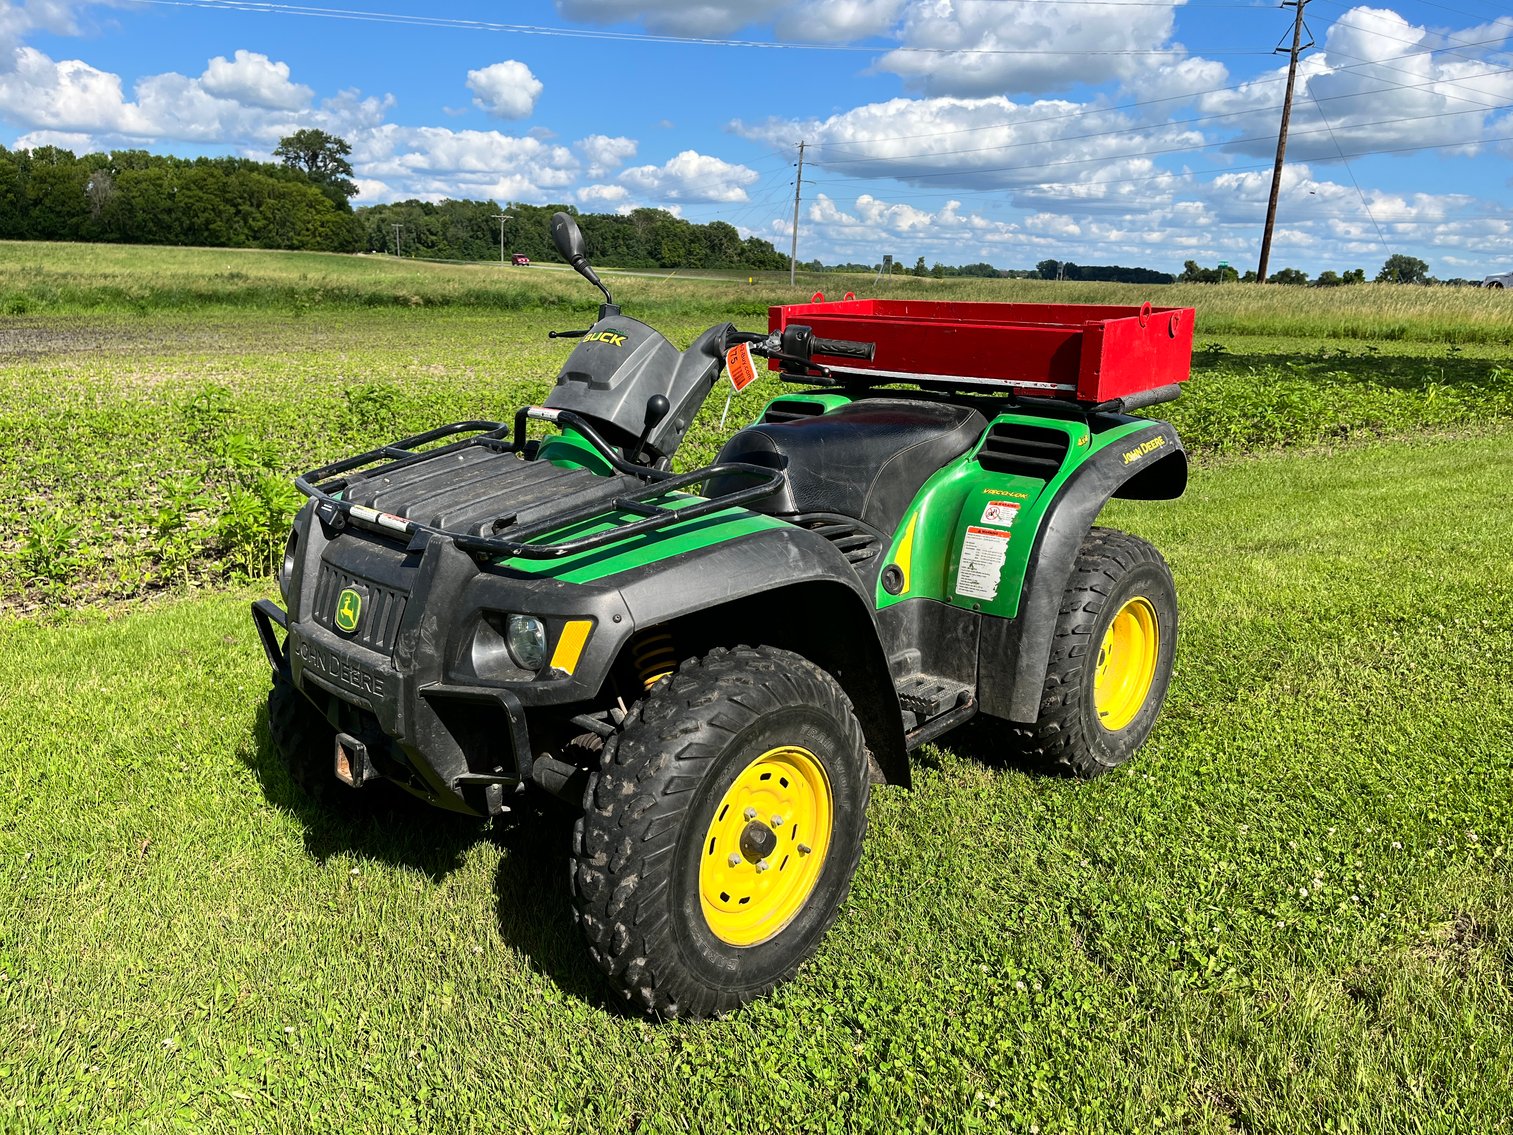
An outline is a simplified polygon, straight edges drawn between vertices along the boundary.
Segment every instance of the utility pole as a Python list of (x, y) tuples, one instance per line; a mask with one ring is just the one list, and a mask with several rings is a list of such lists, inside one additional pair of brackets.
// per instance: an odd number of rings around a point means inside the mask
[(395, 253), (396, 257), (401, 255), (400, 249), (401, 236), (403, 225), (396, 222), (393, 226), (395, 230)]
[(500, 264), (504, 265), (504, 231), (505, 227), (504, 223), (506, 219), (513, 215), (502, 211), (494, 217), (500, 224)]
[[(1301, 39), (1304, 28), (1304, 10), (1309, 0), (1284, 0), (1282, 6), (1296, 9), (1286, 86), (1268, 206), (1257, 274), (1257, 283), (1266, 283), (1270, 250), (1287, 139), (1299, 55), (1301, 50), (1312, 47), (1314, 43), (1311, 33), (1307, 45), (1302, 44)], [(1278, 54), (1282, 49), (1279, 45), (1273, 52)]]
[(798, 144), (798, 160), (795, 187), (792, 240), (790, 264), (790, 286), (794, 286), (796, 279), (796, 261), (800, 199), (805, 142), (801, 140)]

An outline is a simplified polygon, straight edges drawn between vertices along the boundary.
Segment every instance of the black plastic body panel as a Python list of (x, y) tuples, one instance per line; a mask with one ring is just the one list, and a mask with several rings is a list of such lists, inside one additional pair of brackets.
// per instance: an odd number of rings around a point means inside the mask
[(645, 428), (647, 405), (653, 394), (666, 396), (670, 412), (650, 432), (644, 453), (655, 462), (672, 457), (723, 367), (723, 349), (730, 324), (719, 325), (703, 333), (685, 352), (678, 352), (666, 338), (647, 325), (619, 314), (597, 321), (569, 357), (544, 405), (578, 413), (598, 426), (607, 440), (629, 454)]

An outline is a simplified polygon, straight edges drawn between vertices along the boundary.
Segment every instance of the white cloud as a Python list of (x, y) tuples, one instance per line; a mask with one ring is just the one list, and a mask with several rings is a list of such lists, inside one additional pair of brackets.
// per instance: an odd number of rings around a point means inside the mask
[(550, 145), (529, 137), (513, 137), (493, 131), (454, 131), (438, 127), (409, 127), (387, 124), (352, 135), (352, 165), (360, 177), (382, 180), (396, 195), (438, 199), (444, 197), (504, 200), (529, 200), (559, 194), (576, 181), (581, 166), (568, 148)]
[(310, 87), (290, 82), (290, 69), (286, 63), (272, 61), (266, 55), (237, 49), (231, 62), (220, 55), (212, 59), (199, 81), (200, 89), (214, 97), (247, 105), (279, 110), (295, 110), (309, 105), (314, 93)]
[[(1358, 6), (1339, 18), (1325, 33), (1323, 50), (1301, 60), (1288, 146), (1289, 158), (1321, 162), (1368, 153), (1430, 146), (1439, 147), (1438, 154), (1472, 153), (1493, 125), (1495, 112), (1513, 101), (1513, 79), (1506, 56), (1485, 60), (1431, 52), (1444, 37), (1386, 10)], [(1274, 151), (1277, 119), (1283, 96), (1286, 67), (1279, 67), (1233, 90), (1209, 92), (1197, 101), (1204, 114), (1227, 114), (1223, 129), (1238, 138), (1229, 149), (1263, 158)], [(1506, 36), (1513, 24), (1498, 24), (1495, 35)]]
[(636, 141), (625, 137), (611, 137), (603, 135), (590, 135), (575, 143), (575, 147), (589, 164), (584, 174), (591, 178), (599, 178), (620, 167), (637, 153), (638, 145)]
[(620, 182), (633, 191), (653, 201), (713, 202), (742, 202), (748, 200), (745, 187), (758, 180), (759, 174), (743, 165), (728, 163), (718, 158), (687, 149), (661, 166), (646, 165), (629, 169), (620, 175)]
[(523, 119), (531, 114), (544, 86), (532, 73), (526, 64), (513, 60), (506, 60), (478, 70), (469, 70), (467, 78), (467, 87), (475, 94), (474, 105), (494, 116), (506, 119)]
[(86, 5), (75, 0), (0, 0), (0, 73), (5, 70), (11, 52), (20, 45), (23, 38), (28, 32), (41, 31), (57, 35), (75, 35), (80, 33), (77, 15)]
[(726, 35), (747, 26), (764, 22), (778, 11), (788, 6), (793, 0), (701, 0), (691, 3), (678, 0), (556, 0), (556, 9), (566, 20), (603, 25), (638, 21), (654, 32), (683, 35)]
[(1062, 100), (1042, 100), (1020, 104), (999, 96), (977, 99), (955, 98), (900, 99), (865, 105), (823, 120), (731, 124), (735, 133), (777, 146), (796, 136), (811, 140), (808, 160), (840, 177), (889, 178), (940, 189), (1039, 186), (1050, 177), (1069, 183), (1104, 177), (1115, 163), (1149, 151), (1189, 148), (1203, 143), (1205, 137), (1191, 128), (1162, 122), (1140, 125), (1124, 112)]
[(596, 206), (617, 206), (629, 199), (630, 193), (624, 186), (608, 184), (597, 184), (584, 187), (577, 192), (577, 199), (580, 204)]
[(1111, 79), (1128, 80), (1163, 62), (1171, 63), (1186, 53), (1170, 44), (1176, 6), (1140, 8), (1138, 18), (1111, 18), (1106, 9), (1047, 0), (912, 0), (902, 22), (901, 47), (885, 54), (876, 66), (899, 75), (912, 87), (930, 94), (981, 95), (1015, 92), (1037, 93), (1060, 89), (1076, 83), (1100, 84)]
[(80, 60), (55, 61), (32, 47), (21, 47), (12, 54), (13, 67), (0, 75), (0, 113), (9, 121), (25, 126), (88, 132), (111, 131), (130, 133), (143, 125), (138, 110), (124, 100), (119, 76), (97, 69)]
[(780, 38), (816, 42), (846, 42), (879, 35), (890, 29), (905, 6), (905, 0), (829, 0), (824, 3), (793, 4), (778, 14), (775, 30)]

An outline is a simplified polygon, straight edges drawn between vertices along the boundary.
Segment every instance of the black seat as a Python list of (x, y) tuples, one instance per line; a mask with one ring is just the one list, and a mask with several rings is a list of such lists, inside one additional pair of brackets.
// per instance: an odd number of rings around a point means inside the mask
[[(788, 471), (784, 489), (747, 507), (775, 515), (830, 513), (852, 517), (889, 536), (925, 481), (944, 465), (969, 450), (988, 425), (982, 414), (968, 407), (900, 399), (876, 398), (855, 402), (820, 415), (777, 423), (761, 423), (739, 431), (721, 449), (716, 462), (743, 462)], [(704, 490), (712, 498), (750, 483), (748, 477), (712, 477)]]

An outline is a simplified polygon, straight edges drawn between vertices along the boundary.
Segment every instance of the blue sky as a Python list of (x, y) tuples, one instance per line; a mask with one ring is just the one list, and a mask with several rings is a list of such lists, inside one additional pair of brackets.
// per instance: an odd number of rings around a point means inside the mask
[[(799, 257), (875, 264), (881, 257), (1026, 268), (1045, 258), (1179, 270), (1185, 259), (1256, 266), (1283, 89), (1292, 10), (1243, 0), (674, 0), (425, 5), (411, 0), (324, 0), (316, 4), (163, 0), (0, 0), (0, 144), (269, 157), (280, 136), (311, 125), (349, 140), (363, 203), (422, 196), (572, 203), (589, 212), (657, 206), (697, 221), (722, 220), (788, 248), (798, 141), (806, 141)], [(1309, 0), (1304, 14), (1316, 46), (1302, 57), (1271, 268), (1376, 270), (1391, 252), (1421, 256), (1442, 279), (1512, 269), (1513, 19), (1482, 0), (1405, 0), (1391, 7)]]

